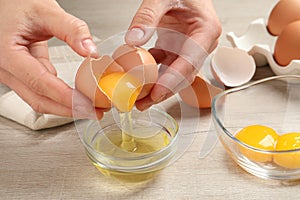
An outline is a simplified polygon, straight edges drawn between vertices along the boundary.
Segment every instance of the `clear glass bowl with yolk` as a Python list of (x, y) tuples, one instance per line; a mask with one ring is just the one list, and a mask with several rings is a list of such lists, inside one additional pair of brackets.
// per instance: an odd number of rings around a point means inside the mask
[(215, 128), (220, 140), (228, 153), (235, 162), (246, 171), (261, 178), (283, 180), (295, 180), (300, 179), (300, 75), (284, 75), (282, 76), (274, 76), (251, 82), (243, 86), (226, 90), (215, 97), (212, 103), (212, 115)]
[(178, 138), (178, 125), (175, 119), (165, 112), (156, 108), (151, 108), (146, 111), (141, 112), (136, 109), (132, 110), (130, 119), (132, 131), (127, 134), (124, 139), (122, 127), (122, 118), (117, 111), (113, 110), (105, 114), (104, 118), (99, 121), (90, 121), (83, 135), (83, 143), (87, 153), (88, 157), (100, 172), (106, 176), (127, 182), (141, 182), (146, 181), (152, 178), (165, 167), (171, 163), (177, 150)]

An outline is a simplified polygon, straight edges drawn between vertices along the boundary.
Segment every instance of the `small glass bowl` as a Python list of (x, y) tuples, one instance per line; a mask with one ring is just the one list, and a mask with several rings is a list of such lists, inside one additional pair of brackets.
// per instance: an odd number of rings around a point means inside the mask
[(127, 182), (139, 182), (148, 180), (158, 173), (162, 169), (168, 165), (172, 159), (177, 149), (177, 138), (178, 125), (175, 119), (165, 112), (154, 108), (141, 112), (136, 109), (131, 110), (131, 120), (132, 125), (134, 145), (136, 145), (136, 150), (129, 151), (123, 146), (122, 141), (121, 119), (118, 112), (114, 109), (104, 115), (103, 119), (99, 121), (90, 121), (85, 132), (84, 132), (82, 140), (88, 156), (92, 162), (102, 174)]
[[(229, 89), (215, 96), (212, 103), (212, 114), (215, 127), (221, 141), (226, 150), (235, 162), (246, 171), (258, 177), (270, 179), (285, 180), (293, 180), (300, 179), (300, 167), (289, 168), (280, 166), (273, 161), (276, 159), (283, 159), (283, 162), (295, 162), (295, 166), (300, 165), (300, 149), (280, 151), (270, 151), (258, 149), (250, 146), (237, 139), (235, 135), (238, 131), (247, 126), (257, 124), (267, 126), (274, 129), (279, 135), (291, 132), (300, 132), (300, 75), (284, 75), (282, 76), (275, 76), (256, 81), (240, 87)], [(258, 162), (242, 154), (243, 150), (253, 155), (264, 156), (270, 156), (272, 161), (262, 162)]]

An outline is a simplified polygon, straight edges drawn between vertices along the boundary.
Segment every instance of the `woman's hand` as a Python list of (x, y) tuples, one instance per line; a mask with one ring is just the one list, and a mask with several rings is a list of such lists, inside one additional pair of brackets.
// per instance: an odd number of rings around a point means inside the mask
[[(196, 75), (208, 54), (212, 52), (218, 43), (218, 39), (221, 34), (221, 25), (215, 11), (212, 0), (144, 0), (132, 21), (126, 36), (126, 43), (133, 45), (143, 45), (148, 41), (157, 29), (158, 37), (155, 48), (149, 50), (155, 58), (157, 62), (162, 64), (160, 70), (161, 75), (152, 90), (150, 95), (135, 104), (141, 110), (146, 109), (152, 105), (161, 102), (192, 83)], [(154, 27), (158, 27), (156, 30)]]
[[(48, 53), (47, 40), (54, 36), (61, 40), (65, 41), (72, 49), (80, 55), (85, 57), (89, 55), (93, 57), (98, 57), (96, 47), (92, 40), (87, 24), (81, 20), (67, 13), (53, 0), (28, 0), (24, 1), (14, 0), (0, 0), (0, 82), (5, 84), (13, 90), (36, 111), (42, 113), (49, 113), (64, 116), (72, 117), (72, 103), (73, 89), (56, 76), (56, 71), (54, 66), (50, 63)], [(74, 106), (76, 113), (82, 117), (96, 117), (91, 115), (94, 109), (90, 101), (82, 95), (75, 93), (76, 97), (76, 103)], [(103, 113), (102, 110), (97, 110), (97, 117), (101, 118)]]

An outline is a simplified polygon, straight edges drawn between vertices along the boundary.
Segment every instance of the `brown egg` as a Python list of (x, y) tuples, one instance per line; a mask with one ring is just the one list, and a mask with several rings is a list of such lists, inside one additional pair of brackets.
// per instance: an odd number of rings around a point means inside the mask
[[(148, 95), (158, 78), (158, 67), (156, 62), (152, 55), (146, 50), (142, 48), (130, 46), (125, 44), (121, 46), (114, 52), (112, 56), (115, 61), (120, 65), (122, 66), (125, 71), (131, 71), (132, 74), (135, 74), (136, 77), (140, 78), (140, 81), (144, 83), (143, 86), (142, 90), (138, 98), (138, 99), (142, 99), (144, 97)], [(134, 69), (134, 71), (131, 70)]]
[(300, 20), (300, 1), (298, 0), (281, 0), (275, 5), (270, 14), (268, 19), (267, 26), (267, 27), (269, 31), (272, 35), (279, 35), (285, 26), (290, 23), (294, 21)]
[(212, 85), (204, 79), (197, 75), (194, 81), (191, 85), (184, 89), (179, 92), (179, 94), (181, 98), (187, 105), (198, 108), (210, 108), (211, 106), (212, 99), (214, 96), (222, 91), (222, 89), (214, 86)]
[(117, 64), (110, 56), (104, 55), (106, 56), (101, 57), (98, 59), (93, 59), (89, 58), (85, 59), (78, 69), (75, 79), (75, 85), (76, 89), (88, 97), (93, 102), (95, 107), (106, 108), (111, 108), (111, 103), (107, 96), (100, 90), (97, 84), (102, 75), (110, 73), (120, 71), (124, 71), (122, 67)]
[(278, 37), (275, 44), (274, 55), (274, 57), (277, 63), (282, 66), (286, 66), (293, 60), (299, 60), (300, 58), (300, 20), (291, 23), (286, 26)]
[[(111, 92), (118, 91), (117, 93), (123, 93), (127, 88), (129, 92), (133, 89), (131, 83), (137, 87), (134, 94), (139, 94), (139, 98), (145, 97), (151, 91), (153, 84), (157, 81), (158, 75), (158, 67), (152, 55), (145, 49), (138, 47), (132, 47), (127, 45), (123, 45), (114, 52), (113, 55), (116, 60), (106, 54), (98, 59), (86, 58), (78, 69), (75, 80), (75, 88), (93, 101), (95, 107), (104, 108), (109, 108), (113, 105), (111, 104), (123, 106), (122, 110), (127, 106), (126, 101), (130, 101), (130, 105), (135, 102), (136, 98), (132, 99), (129, 93), (127, 97), (123, 95), (121, 99), (113, 99), (113, 97), (105, 93), (103, 89), (106, 89)], [(100, 88), (99, 83), (101, 79), (109, 75), (113, 75), (113, 80), (109, 78), (105, 79), (106, 83), (101, 82), (106, 88)], [(124, 76), (113, 72), (122, 72), (121, 74), (125, 72)], [(118, 85), (118, 83), (122, 83), (126, 85)], [(127, 108), (131, 110), (131, 105)], [(128, 97), (130, 99), (123, 99)], [(117, 77), (120, 80), (116, 80)], [(127, 84), (126, 81), (130, 81)], [(141, 86), (143, 90), (141, 92)]]

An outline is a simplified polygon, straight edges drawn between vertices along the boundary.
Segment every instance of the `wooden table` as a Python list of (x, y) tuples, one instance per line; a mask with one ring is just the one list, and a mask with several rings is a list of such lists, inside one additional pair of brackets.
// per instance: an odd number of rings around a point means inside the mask
[[(134, 186), (112, 180), (103, 176), (88, 160), (73, 123), (59, 127), (40, 131), (32, 131), (10, 120), (0, 117), (0, 199), (120, 199), (134, 199), (138, 200), (145, 199), (253, 199), (296, 199), (300, 197), (300, 187), (297, 182), (293, 184), (279, 181), (262, 180), (247, 173), (237, 166), (226, 153), (221, 144), (217, 143), (208, 156), (200, 160), (199, 155), (205, 145), (205, 139), (213, 128), (210, 110), (203, 110), (200, 117), (189, 119), (200, 122), (199, 128), (193, 127), (184, 127), (188, 133), (195, 134), (195, 139), (191, 146), (179, 160), (161, 172), (156, 178), (144, 185)], [(96, 0), (88, 0), (84, 1), (76, 0), (60, 0), (59, 3), (69, 12), (87, 21), (93, 34), (102, 39), (126, 29), (140, 1)], [(242, 1), (234, 0), (215, 0), (215, 5), (223, 26), (223, 34), (220, 41), (220, 45), (229, 45), (224, 35), (229, 31), (241, 34), (245, 32), (249, 23), (253, 20), (260, 17), (266, 18), (276, 0), (246, 0)], [(53, 62), (59, 62), (59, 52), (64, 50), (64, 46), (50, 49)], [(257, 71), (256, 77), (261, 77), (270, 74), (268, 66)], [(50, 40), (52, 46), (62, 44), (56, 40)], [(2, 85), (1, 90), (7, 89)]]

